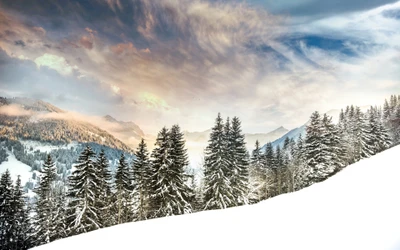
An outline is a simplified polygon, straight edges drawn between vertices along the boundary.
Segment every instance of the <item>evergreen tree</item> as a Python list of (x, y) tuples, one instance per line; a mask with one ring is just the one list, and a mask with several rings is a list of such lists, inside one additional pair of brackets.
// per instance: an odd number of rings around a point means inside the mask
[(264, 162), (264, 157), (261, 151), (258, 139), (255, 144), (255, 148), (252, 152), (252, 156), (251, 156), (249, 176), (250, 184), (251, 188), (249, 200), (252, 203), (258, 202), (267, 198), (267, 174)]
[(129, 222), (133, 220), (132, 193), (132, 178), (131, 173), (125, 158), (124, 154), (121, 154), (115, 176), (116, 200), (115, 208), (117, 212), (117, 224)]
[(99, 210), (96, 205), (96, 200), (99, 191), (98, 188), (100, 184), (97, 170), (94, 161), (95, 154), (89, 145), (87, 146), (80, 155), (76, 165), (74, 165), (75, 170), (74, 170), (69, 178), (69, 183), (68, 196), (70, 200), (68, 205), (67, 218), (67, 224), (69, 228), (69, 235), (73, 235), (87, 232), (98, 229), (102, 227), (99, 216)]
[(266, 167), (267, 171), (267, 184), (269, 192), (268, 197), (272, 197), (277, 195), (278, 193), (278, 185), (277, 187), (278, 179), (277, 181), (278, 175), (278, 167), (276, 161), (274, 149), (271, 143), (267, 143), (266, 146), (265, 155), (265, 159), (264, 163)]
[(13, 187), (11, 177), (8, 169), (1, 175), (0, 184), (0, 245), (4, 250), (12, 249), (12, 231), (11, 231), (13, 223), (13, 210), (12, 206), (13, 196)]
[(102, 149), (99, 154), (96, 161), (95, 166), (98, 173), (99, 183), (98, 190), (96, 200), (96, 206), (99, 210), (99, 218), (102, 226), (105, 227), (113, 225), (111, 205), (112, 201), (111, 199), (112, 195), (111, 188), (112, 175), (109, 169), (109, 162), (105, 154), (104, 149)]
[(229, 147), (226, 149), (229, 153), (230, 170), (233, 172), (231, 176), (231, 185), (233, 189), (233, 193), (235, 201), (235, 205), (238, 206), (243, 205), (248, 203), (248, 195), (249, 189), (248, 185), (249, 165), (249, 158), (245, 143), (245, 137), (241, 129), (241, 123), (238, 117), (234, 117), (232, 120), (231, 136), (228, 137), (228, 143)]
[(50, 155), (47, 155), (46, 161), (44, 163), (41, 172), (40, 181), (38, 186), (35, 190), (37, 195), (34, 210), (35, 208), (34, 226), (33, 230), (34, 234), (34, 245), (38, 246), (44, 244), (48, 243), (54, 240), (52, 237), (54, 225), (53, 224), (55, 201), (53, 190), (54, 183), (56, 179), (56, 169), (55, 164), (52, 159)]
[(326, 172), (328, 177), (329, 176), (341, 170), (345, 166), (344, 161), (345, 157), (345, 153), (342, 146), (339, 128), (334, 125), (331, 118), (324, 114), (322, 121), (323, 131), (322, 137), (323, 153), (327, 159), (327, 167)]
[[(320, 115), (316, 110), (311, 116), (309, 124), (306, 129), (305, 152), (306, 162), (309, 169), (310, 174), (308, 180), (308, 185), (312, 185), (314, 183), (322, 181), (332, 174), (332, 170), (329, 164), (329, 156), (326, 151), (328, 146), (323, 142), (324, 128)], [(350, 114), (352, 111), (352, 106), (350, 109)]]
[(144, 220), (148, 218), (149, 204), (149, 197), (151, 193), (150, 172), (151, 174), (151, 163), (149, 158), (149, 154), (146, 143), (145, 143), (144, 139), (142, 139), (135, 153), (136, 158), (133, 162), (133, 180), (138, 198), (136, 220)]
[(10, 231), (12, 236), (11, 249), (20, 249), (22, 250), (31, 248), (30, 239), (30, 228), (29, 219), (25, 204), (25, 199), (22, 188), (20, 176), (18, 176), (16, 182), (13, 192), (12, 209), (13, 213), (11, 230)]
[(204, 209), (208, 210), (215, 209), (223, 209), (235, 205), (235, 199), (231, 185), (230, 178), (229, 160), (227, 159), (226, 142), (224, 131), (224, 124), (219, 113), (215, 122), (215, 126), (213, 127), (210, 135), (209, 144), (205, 150), (204, 179), (204, 202), (205, 204)]

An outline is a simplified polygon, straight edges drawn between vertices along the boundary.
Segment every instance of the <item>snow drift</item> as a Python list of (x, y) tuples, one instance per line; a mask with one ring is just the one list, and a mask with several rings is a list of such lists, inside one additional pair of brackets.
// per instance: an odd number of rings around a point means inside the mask
[(400, 249), (400, 161), (399, 163), (400, 145), (373, 157), (359, 162), (348, 167), (328, 180), (295, 193), (282, 195), (255, 205), (215, 211), (209, 211), (193, 214), (125, 224), (57, 241), (37, 248), (41, 250), (52, 249), (174, 249), (316, 249)]

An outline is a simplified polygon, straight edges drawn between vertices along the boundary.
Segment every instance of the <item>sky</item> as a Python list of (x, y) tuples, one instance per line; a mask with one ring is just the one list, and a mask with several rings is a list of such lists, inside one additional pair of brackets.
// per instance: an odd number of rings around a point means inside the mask
[(268, 132), (281, 126), (291, 129), (303, 125), (315, 109), (321, 112), (343, 108), (347, 105), (381, 105), (387, 96), (400, 93), (400, 1), (380, 0), (327, 1), (317, 0), (249, 0), (245, 1), (223, 0), (52, 0), (0, 0), (0, 95), (8, 97), (28, 97), (44, 100), (64, 109), (90, 116), (102, 116), (108, 114), (120, 120), (136, 122), (146, 133), (155, 133), (163, 127), (178, 123), (184, 130), (201, 131), (210, 129), (219, 111), (224, 116), (237, 116), (241, 118), (244, 131), (248, 133)]

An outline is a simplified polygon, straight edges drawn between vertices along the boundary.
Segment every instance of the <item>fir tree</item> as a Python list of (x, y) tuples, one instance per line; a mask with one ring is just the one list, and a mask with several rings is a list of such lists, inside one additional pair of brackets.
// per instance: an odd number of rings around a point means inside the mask
[(112, 217), (111, 204), (112, 200), (111, 199), (112, 195), (111, 188), (111, 183), (112, 177), (111, 173), (109, 169), (109, 163), (104, 151), (104, 149), (102, 149), (99, 154), (96, 161), (95, 166), (98, 173), (99, 182), (98, 191), (98, 197), (96, 197), (96, 206), (99, 210), (99, 218), (101, 221), (101, 225), (104, 227), (113, 225)]
[(37, 195), (35, 206), (34, 229), (34, 244), (36, 246), (48, 243), (54, 240), (51, 236), (53, 232), (52, 231), (54, 226), (53, 222), (55, 202), (55, 198), (53, 193), (53, 189), (54, 183), (56, 179), (56, 168), (54, 163), (50, 155), (47, 155), (47, 158), (43, 165), (41, 172), (41, 176), (39, 184), (35, 191)]
[(1, 175), (0, 184), (0, 245), (4, 250), (12, 249), (12, 231), (11, 231), (13, 223), (13, 210), (12, 206), (13, 194), (13, 187), (11, 177), (8, 169)]
[[(325, 180), (331, 173), (331, 169), (329, 166), (329, 158), (326, 151), (326, 146), (323, 142), (324, 129), (320, 115), (317, 111), (311, 115), (310, 122), (306, 129), (305, 152), (306, 162), (309, 169), (310, 174), (308, 180), (308, 185)], [(350, 114), (353, 110), (351, 106), (350, 110)]]
[(132, 179), (131, 172), (126, 161), (124, 154), (121, 154), (115, 176), (116, 200), (115, 208), (117, 212), (117, 224), (129, 222), (133, 220), (132, 193)]
[(79, 157), (76, 165), (74, 165), (75, 169), (69, 179), (69, 183), (68, 196), (70, 200), (68, 205), (67, 218), (67, 224), (70, 230), (68, 235), (73, 235), (87, 232), (98, 229), (102, 227), (99, 216), (99, 210), (96, 205), (96, 197), (98, 197), (99, 187), (100, 182), (94, 161), (95, 154), (89, 145), (83, 151)]
[(255, 144), (255, 148), (252, 153), (250, 161), (250, 166), (249, 177), (251, 189), (249, 199), (251, 203), (258, 202), (267, 198), (267, 174), (264, 162), (264, 157), (261, 151), (258, 139)]
[(149, 202), (149, 197), (151, 193), (150, 172), (151, 174), (151, 163), (149, 158), (149, 154), (146, 143), (145, 143), (144, 139), (142, 139), (135, 153), (136, 158), (133, 162), (133, 181), (135, 186), (136, 192), (138, 195), (138, 202), (136, 210), (137, 210), (136, 215), (136, 220), (144, 220), (148, 218)]
[(25, 199), (24, 194), (22, 189), (20, 176), (18, 176), (16, 182), (13, 192), (13, 197), (12, 208), (13, 212), (12, 223), (11, 231), (12, 237), (11, 249), (20, 249), (22, 250), (31, 248), (30, 239), (30, 226), (29, 219), (27, 211), (25, 204)]
[(235, 199), (231, 185), (230, 178), (230, 172), (229, 165), (230, 163), (227, 158), (226, 145), (226, 141), (224, 133), (224, 124), (219, 113), (215, 122), (215, 126), (213, 127), (210, 135), (209, 144), (205, 150), (204, 179), (204, 202), (205, 204), (204, 209), (208, 210), (215, 209), (223, 209), (235, 205)]
[(231, 136), (227, 138), (230, 141), (228, 149), (229, 155), (230, 168), (233, 173), (231, 177), (231, 183), (233, 190), (233, 194), (235, 198), (235, 205), (237, 206), (249, 203), (248, 202), (248, 182), (249, 168), (248, 170), (249, 163), (248, 154), (245, 143), (245, 137), (241, 129), (241, 123), (238, 117), (233, 117), (232, 122)]

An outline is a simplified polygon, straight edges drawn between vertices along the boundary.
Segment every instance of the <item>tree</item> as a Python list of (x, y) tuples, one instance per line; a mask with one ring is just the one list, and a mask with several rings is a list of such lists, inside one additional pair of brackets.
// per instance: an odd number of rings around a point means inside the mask
[(116, 198), (116, 202), (115, 207), (117, 211), (117, 224), (129, 222), (133, 220), (133, 216), (132, 197), (131, 195), (132, 191), (132, 180), (131, 173), (129, 169), (128, 164), (126, 161), (124, 154), (121, 154), (119, 161), (118, 167), (115, 176), (115, 182), (116, 192), (115, 194)]
[(224, 125), (220, 114), (218, 114), (210, 135), (209, 143), (205, 151), (204, 178), (204, 210), (219, 209), (223, 209), (235, 205), (235, 199), (229, 176), (230, 172), (229, 165), (230, 164), (227, 158), (225, 134), (224, 133)]
[(241, 123), (238, 117), (234, 117), (232, 120), (232, 125), (231, 134), (228, 138), (229, 142), (227, 143), (229, 147), (226, 149), (229, 153), (230, 170), (232, 171), (231, 178), (231, 184), (233, 189), (233, 193), (235, 201), (235, 205), (238, 206), (243, 205), (248, 203), (248, 179), (249, 171), (248, 167), (249, 163), (248, 155), (245, 143), (245, 137), (241, 129)]
[(102, 149), (99, 154), (95, 163), (95, 165), (99, 181), (98, 185), (98, 197), (96, 197), (96, 206), (99, 210), (99, 214), (100, 214), (99, 218), (101, 221), (101, 225), (104, 227), (113, 225), (111, 206), (112, 201), (111, 198), (112, 197), (111, 186), (112, 175), (109, 169), (109, 163), (104, 151), (104, 149)]
[(146, 143), (143, 138), (138, 146), (138, 147), (135, 153), (136, 157), (133, 163), (133, 180), (136, 191), (138, 195), (138, 202), (137, 207), (136, 220), (144, 220), (148, 218), (149, 204), (149, 197), (151, 193), (150, 173), (151, 169), (151, 163), (149, 158), (149, 154)]
[(250, 163), (249, 179), (250, 187), (250, 195), (249, 199), (251, 203), (258, 202), (267, 198), (267, 176), (266, 167), (264, 163), (264, 157), (261, 151), (258, 139), (255, 144), (255, 148), (252, 152)]
[(325, 113), (322, 119), (323, 132), (322, 137), (323, 153), (327, 159), (326, 165), (327, 165), (326, 173), (328, 177), (337, 172), (341, 170), (345, 165), (344, 161), (345, 157), (345, 153), (342, 146), (339, 128), (332, 123), (332, 117), (328, 117)]
[(37, 195), (36, 201), (34, 209), (35, 213), (34, 222), (34, 226), (33, 230), (34, 234), (34, 245), (38, 246), (44, 244), (48, 243), (54, 240), (52, 237), (54, 225), (53, 224), (55, 201), (53, 190), (54, 183), (56, 179), (56, 169), (55, 164), (52, 159), (50, 155), (47, 155), (46, 161), (44, 163), (41, 172), (41, 176), (39, 184), (35, 191)]
[(306, 129), (305, 152), (306, 162), (309, 169), (310, 174), (308, 180), (308, 185), (325, 180), (331, 173), (331, 169), (329, 165), (329, 157), (327, 154), (326, 149), (327, 145), (323, 144), (323, 139), (324, 129), (320, 115), (316, 110), (311, 116), (309, 124)]
[(277, 187), (278, 179), (277, 181), (278, 175), (278, 168), (276, 162), (275, 152), (272, 143), (267, 143), (266, 146), (265, 155), (265, 159), (264, 163), (266, 167), (267, 171), (267, 185), (269, 192), (268, 197), (272, 197), (277, 195), (278, 193), (278, 185)]
[(67, 224), (70, 230), (69, 235), (73, 235), (92, 231), (102, 227), (99, 216), (99, 210), (96, 205), (96, 199), (98, 196), (100, 182), (94, 161), (95, 154), (89, 145), (87, 146), (80, 155), (77, 162), (74, 166), (75, 169), (69, 179), (69, 183), (68, 196), (70, 200), (68, 206), (67, 217), (68, 221)]
[(157, 208), (157, 216), (166, 216), (177, 215), (191, 212), (192, 208), (189, 201), (190, 199), (191, 192), (185, 181), (185, 175), (184, 171), (188, 164), (187, 150), (185, 148), (185, 142), (183, 138), (183, 134), (178, 125), (174, 125), (169, 132), (165, 127), (161, 130), (158, 136), (155, 148), (152, 155), (153, 159), (154, 176), (155, 196), (154, 198), (158, 205)]
[(25, 205), (24, 194), (22, 189), (20, 176), (18, 176), (16, 182), (13, 192), (12, 207), (12, 223), (10, 231), (12, 236), (12, 241), (10, 249), (20, 249), (22, 250), (31, 248), (30, 239), (30, 233), (31, 235), (30, 229), (31, 229), (28, 215), (27, 210)]
[(13, 187), (11, 177), (8, 169), (1, 175), (0, 184), (0, 246), (2, 246), (2, 249), (12, 249), (12, 243), (11, 238), (12, 240), (11, 230), (13, 222), (13, 212), (12, 207), (13, 191)]

